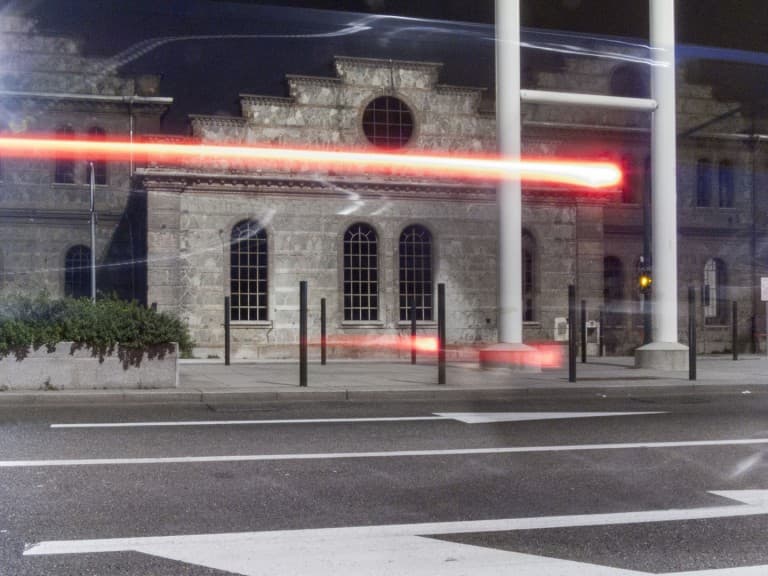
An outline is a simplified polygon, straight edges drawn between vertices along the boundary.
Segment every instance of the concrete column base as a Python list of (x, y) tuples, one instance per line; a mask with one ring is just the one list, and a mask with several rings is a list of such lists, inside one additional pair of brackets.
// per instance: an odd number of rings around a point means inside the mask
[(541, 372), (541, 363), (539, 353), (536, 348), (524, 344), (514, 343), (499, 343), (480, 350), (479, 355), (480, 367), (485, 370), (494, 369), (507, 370), (513, 372), (521, 372), (536, 373)]
[(682, 344), (674, 342), (654, 342), (637, 348), (634, 355), (635, 361), (635, 368), (643, 368), (674, 371), (677, 370), (684, 371), (689, 369), (689, 348)]

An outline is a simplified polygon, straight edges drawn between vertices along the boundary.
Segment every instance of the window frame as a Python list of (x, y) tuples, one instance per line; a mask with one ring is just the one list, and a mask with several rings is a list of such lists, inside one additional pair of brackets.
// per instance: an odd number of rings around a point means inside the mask
[[(408, 224), (403, 228), (398, 238), (398, 323), (410, 323), (411, 299), (415, 297), (417, 302), (417, 309), (416, 320), (417, 324), (435, 324), (435, 280), (434, 237), (430, 229), (425, 225), (418, 223)], [(410, 267), (404, 267), (403, 260), (408, 257), (407, 248), (411, 244), (414, 248), (413, 258), (415, 264)], [(418, 242), (413, 242), (404, 245), (405, 236), (410, 232), (419, 233), (424, 237)], [(422, 289), (427, 288), (425, 292), (417, 293), (416, 286), (421, 286)], [(418, 279), (418, 275), (424, 276), (426, 271), (429, 280)], [(422, 263), (421, 268), (415, 265), (416, 259), (421, 259)], [(416, 246), (422, 246), (422, 253), (416, 254)], [(414, 288), (409, 299), (409, 286)], [(427, 245), (424, 251), (423, 245)], [(406, 288), (404, 293), (404, 284)]]
[[(91, 248), (83, 244), (76, 244), (69, 247), (66, 251), (64, 257), (64, 279), (63, 292), (65, 297), (76, 298), (92, 298), (90, 282), (90, 273), (93, 256), (91, 252)], [(80, 261), (77, 267), (71, 266), (75, 250), (79, 250), (78, 259)], [(74, 280), (77, 276), (81, 277), (79, 282), (75, 284)], [(83, 254), (87, 254), (87, 258), (83, 265)]]
[[(249, 325), (270, 324), (269, 303), (269, 290), (271, 283), (269, 277), (270, 266), (269, 235), (265, 227), (260, 224), (258, 220), (250, 218), (240, 220), (230, 228), (227, 255), (229, 260), (228, 273), (228, 292), (230, 296), (230, 323), (241, 325)], [(249, 227), (245, 236), (236, 233), (243, 227)], [(242, 244), (247, 242), (247, 251), (241, 251)], [(255, 254), (255, 264), (251, 264), (251, 258)], [(243, 318), (242, 311), (246, 311), (246, 318)], [(241, 304), (244, 297), (247, 304)], [(245, 257), (245, 265), (241, 263)], [(241, 272), (245, 269), (245, 277)], [(245, 291), (241, 290), (245, 283)], [(255, 319), (251, 312), (255, 311)]]
[[(340, 307), (342, 324), (351, 326), (358, 325), (382, 325), (381, 314), (381, 292), (382, 284), (380, 260), (381, 260), (379, 234), (375, 227), (367, 222), (358, 221), (351, 224), (345, 228), (341, 238), (342, 245), (341, 256), (341, 274)], [(356, 245), (352, 237), (363, 228), (367, 229), (366, 233), (372, 234), (372, 239), (363, 244), (357, 243), (358, 248), (365, 244), (374, 246), (374, 252), (354, 254), (347, 251)], [(362, 267), (362, 258), (367, 255), (369, 265), (371, 254), (375, 257), (375, 266)], [(356, 283), (361, 290), (364, 283), (368, 285), (368, 289), (365, 293), (361, 291), (357, 293), (351, 291)], [(356, 256), (359, 265), (356, 269), (351, 265)], [(360, 314), (355, 318), (354, 309), (360, 310)], [(374, 274), (374, 281), (370, 280), (372, 270)], [(367, 305), (363, 306), (363, 299), (367, 300)], [(375, 302), (374, 306), (370, 306), (371, 300)], [(355, 298), (359, 299), (356, 307)], [(364, 280), (362, 271), (366, 272)], [(363, 315), (364, 310), (369, 313)], [(352, 279), (357, 275), (357, 280)]]

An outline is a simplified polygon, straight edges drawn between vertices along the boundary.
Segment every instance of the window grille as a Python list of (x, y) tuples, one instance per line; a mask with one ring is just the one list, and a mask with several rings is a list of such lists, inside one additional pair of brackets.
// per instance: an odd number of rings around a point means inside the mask
[(343, 288), (344, 300), (344, 321), (378, 321), (378, 271), (377, 238), (375, 231), (369, 225), (358, 223), (349, 227), (344, 236), (343, 256), (344, 284)]
[[(54, 178), (54, 182), (60, 184), (74, 184), (75, 167), (74, 160), (67, 158), (57, 158), (55, 161)], [(62, 127), (57, 130), (57, 137), (63, 139), (74, 139), (74, 131), (71, 127), (67, 126), (66, 127)]]
[(719, 206), (722, 207), (734, 207), (734, 174), (731, 163), (726, 160), (722, 160), (719, 165), (718, 174)]
[(400, 148), (406, 145), (412, 137), (414, 126), (413, 116), (409, 108), (399, 99), (389, 96), (384, 96), (375, 99), (369, 103), (363, 114), (362, 125), (365, 136), (372, 144), (385, 148)]
[(91, 259), (91, 251), (89, 247), (82, 245), (77, 245), (70, 248), (67, 252), (65, 258), (65, 295), (74, 298), (90, 297), (90, 281)]
[(622, 324), (623, 315), (622, 312), (624, 296), (624, 277), (623, 264), (619, 258), (613, 256), (609, 256), (604, 259), (603, 277), (604, 281), (604, 295), (605, 315), (604, 320), (607, 325), (618, 325)]
[(534, 238), (528, 233), (524, 233), (522, 239), (523, 261), (523, 276), (522, 281), (523, 303), (523, 321), (531, 322), (535, 320), (535, 284), (536, 280), (535, 263), (536, 254)]
[[(105, 160), (93, 160), (94, 172), (95, 185), (107, 185), (107, 165)], [(89, 131), (89, 137), (93, 140), (106, 140), (106, 134), (105, 130), (99, 127), (92, 127)]]
[(430, 232), (424, 227), (419, 225), (412, 225), (403, 230), (399, 242), (399, 297), (400, 321), (411, 321), (411, 302), (415, 301), (415, 312), (417, 321), (433, 321), (433, 281), (432, 258), (432, 240)]
[(725, 303), (725, 270), (723, 262), (718, 259), (711, 258), (706, 261), (704, 268), (704, 278), (702, 294), (704, 309), (705, 324), (725, 324), (727, 320), (725, 316), (727, 307)]
[(701, 159), (697, 162), (696, 185), (696, 206), (703, 207), (710, 206), (711, 180), (711, 164), (709, 160), (705, 159)]
[(232, 229), (230, 252), (230, 266), (231, 298), (230, 317), (232, 321), (268, 321), (267, 275), (268, 271), (267, 236), (266, 232), (256, 221), (248, 220), (238, 224)]

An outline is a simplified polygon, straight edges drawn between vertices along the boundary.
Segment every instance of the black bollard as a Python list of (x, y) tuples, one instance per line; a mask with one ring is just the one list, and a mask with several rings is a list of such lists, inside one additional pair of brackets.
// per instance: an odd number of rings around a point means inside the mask
[(733, 360), (738, 360), (738, 351), (737, 347), (738, 333), (738, 317), (737, 302), (733, 300), (732, 305), (732, 356)]
[(580, 329), (581, 351), (581, 362), (586, 364), (587, 358), (587, 332), (586, 325), (587, 321), (586, 304), (586, 300), (581, 299)]
[(568, 285), (568, 354), (569, 376), (569, 382), (576, 382), (576, 343), (575, 339), (576, 331), (576, 294), (574, 285)]
[(307, 281), (300, 281), (300, 316), (299, 321), (300, 367), (300, 387), (307, 387)]
[(414, 297), (411, 301), (410, 308), (411, 334), (411, 364), (416, 364), (416, 338), (417, 334), (416, 313), (416, 301)]
[(322, 297), (320, 302), (321, 306), (321, 365), (326, 365), (327, 357), (327, 340), (326, 317), (326, 299)]
[(231, 346), (231, 300), (229, 296), (224, 297), (224, 316), (225, 314), (224, 323), (224, 361), (226, 366), (230, 366)]
[(446, 383), (446, 353), (445, 349), (446, 343), (446, 328), (445, 305), (445, 285), (439, 282), (438, 287), (438, 383), (442, 385)]
[(695, 289), (693, 286), (689, 286), (688, 290), (689, 316), (689, 326), (688, 330), (689, 346), (689, 380), (696, 381), (696, 316), (695, 293)]

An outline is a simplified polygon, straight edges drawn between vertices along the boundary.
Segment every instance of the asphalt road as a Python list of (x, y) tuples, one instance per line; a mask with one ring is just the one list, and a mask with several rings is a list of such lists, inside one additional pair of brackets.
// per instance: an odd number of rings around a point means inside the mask
[[(242, 406), (9, 407), (0, 409), (0, 575), (404, 574), (636, 574), (641, 573), (768, 574), (768, 491), (766, 452), (768, 445), (768, 394), (714, 394), (633, 398), (534, 399), (509, 402), (306, 403)], [(656, 414), (469, 423), (437, 413), (661, 412)], [(239, 423), (173, 426), (156, 424), (182, 421)], [(294, 420), (374, 419), (388, 420), (301, 423)], [(123, 424), (119, 427), (57, 427), (63, 424)], [(724, 496), (714, 491), (753, 491)]]

